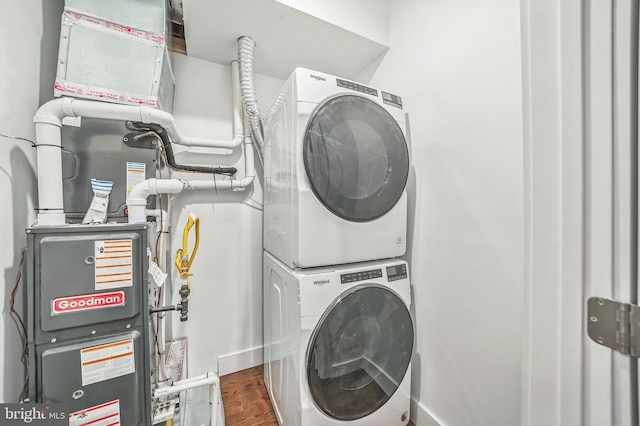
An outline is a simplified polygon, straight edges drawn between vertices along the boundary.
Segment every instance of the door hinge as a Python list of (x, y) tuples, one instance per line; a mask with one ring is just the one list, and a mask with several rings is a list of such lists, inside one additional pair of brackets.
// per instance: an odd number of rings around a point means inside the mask
[(602, 345), (613, 349), (624, 354), (636, 357), (640, 357), (640, 306), (602, 298), (593, 297), (588, 300), (587, 315), (587, 329), (589, 337), (596, 342)]

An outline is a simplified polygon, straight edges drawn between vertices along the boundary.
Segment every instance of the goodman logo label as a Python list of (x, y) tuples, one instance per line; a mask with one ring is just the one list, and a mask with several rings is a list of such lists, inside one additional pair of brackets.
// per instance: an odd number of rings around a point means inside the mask
[(330, 280), (328, 279), (324, 279), (322, 280), (315, 280), (313, 281), (314, 285), (321, 286), (323, 286), (330, 283)]
[(124, 306), (126, 299), (124, 291), (114, 291), (116, 292), (111, 292), (95, 294), (74, 296), (59, 298), (52, 300), (52, 314), (59, 314), (115, 307)]

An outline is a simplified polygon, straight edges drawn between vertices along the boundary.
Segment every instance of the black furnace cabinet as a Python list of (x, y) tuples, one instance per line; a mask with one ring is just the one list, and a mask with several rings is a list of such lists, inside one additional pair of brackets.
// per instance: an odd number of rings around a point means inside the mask
[(27, 250), (25, 266), (25, 312), (29, 358), (28, 373), (30, 402), (66, 403), (70, 408), (70, 422), (85, 423), (100, 419), (109, 419), (124, 425), (150, 425), (150, 368), (148, 326), (148, 290), (147, 225), (107, 224), (102, 225), (70, 225), (51, 227), (35, 227), (27, 229)]

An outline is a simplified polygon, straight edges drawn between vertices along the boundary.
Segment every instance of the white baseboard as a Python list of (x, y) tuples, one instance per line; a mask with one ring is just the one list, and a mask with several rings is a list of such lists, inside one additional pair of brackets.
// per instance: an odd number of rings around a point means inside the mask
[(412, 397), (411, 399), (410, 412), (410, 417), (412, 422), (417, 426), (447, 426), (439, 420), (424, 405)]
[(257, 366), (263, 364), (263, 346), (257, 347), (238, 352), (220, 356), (218, 359), (218, 374), (221, 376)]

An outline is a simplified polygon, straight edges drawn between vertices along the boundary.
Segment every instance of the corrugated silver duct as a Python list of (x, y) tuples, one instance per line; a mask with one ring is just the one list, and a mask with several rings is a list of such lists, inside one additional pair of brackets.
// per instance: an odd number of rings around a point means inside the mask
[(254, 142), (260, 163), (264, 166), (264, 141), (262, 124), (260, 116), (260, 111), (256, 95), (254, 84), (254, 76), (253, 61), (255, 48), (256, 44), (251, 37), (243, 36), (238, 39), (238, 55), (239, 65), (240, 87), (243, 107), (248, 120), (251, 135)]

